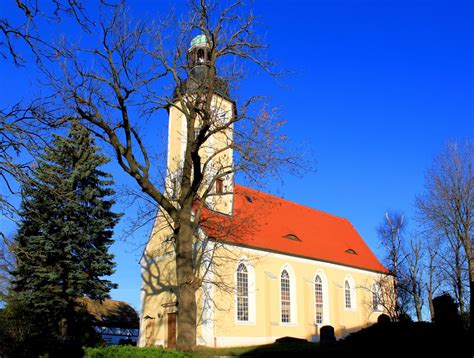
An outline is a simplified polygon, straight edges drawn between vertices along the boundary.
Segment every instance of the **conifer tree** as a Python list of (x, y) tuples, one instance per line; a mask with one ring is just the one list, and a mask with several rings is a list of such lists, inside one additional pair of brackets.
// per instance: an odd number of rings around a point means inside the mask
[(85, 296), (98, 299), (106, 299), (111, 288), (117, 287), (106, 277), (114, 273), (113, 255), (107, 251), (112, 243), (113, 229), (121, 216), (111, 210), (114, 203), (111, 176), (98, 168), (108, 162), (108, 158), (100, 153), (87, 129), (78, 123), (74, 123), (66, 137), (55, 136), (52, 145), (48, 147), (38, 160), (31, 179), (23, 188), (21, 223), (15, 239), (14, 252), (16, 260), (16, 268), (13, 274), (13, 296), (16, 302), (28, 307), (35, 319), (40, 319), (44, 329), (60, 337), (69, 337), (79, 334), (74, 329), (77, 325), (77, 298)]

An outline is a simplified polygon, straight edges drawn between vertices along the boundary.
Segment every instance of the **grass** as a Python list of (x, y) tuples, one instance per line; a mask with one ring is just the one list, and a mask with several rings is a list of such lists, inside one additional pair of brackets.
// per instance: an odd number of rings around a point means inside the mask
[(198, 348), (193, 356), (200, 357), (229, 356), (269, 356), (267, 357), (276, 356), (289, 356), (294, 355), (294, 357), (305, 355), (310, 355), (320, 351), (319, 343), (303, 342), (298, 342), (296, 343), (274, 343), (265, 345), (227, 348), (219, 348), (215, 349), (207, 347), (198, 347)]
[(226, 356), (241, 356), (258, 348), (262, 346), (249, 346), (241, 347), (219, 348), (215, 349), (209, 347), (199, 346), (195, 352), (193, 356), (200, 357)]
[(86, 348), (84, 358), (155, 358), (189, 358), (193, 356), (184, 353), (178, 352), (157, 347), (152, 347), (140, 348), (132, 346), (106, 346), (108, 347)]
[(194, 354), (190, 355), (172, 350), (155, 347), (140, 348), (129, 346), (113, 346), (93, 348), (85, 348), (85, 358), (146, 358), (150, 357), (171, 358), (186, 358), (190, 357), (205, 358), (219, 356), (241, 356), (246, 357), (255, 356), (260, 357), (289, 356), (294, 355), (294, 357), (313, 354), (319, 349), (319, 344), (313, 343), (306, 343), (288, 343), (280, 344), (276, 343), (264, 345), (239, 347), (223, 348), (215, 349), (201, 346), (197, 348)]
[(204, 358), (223, 356), (246, 357), (289, 357), (312, 356), (316, 353), (321, 354), (327, 353), (327, 349), (321, 348), (318, 343), (304, 342), (292, 342), (290, 343), (275, 343), (264, 345), (213, 349), (213, 348), (201, 346), (191, 355), (179, 352), (169, 349), (165, 349), (157, 347), (140, 348), (129, 346), (114, 346), (94, 348), (85, 348), (85, 358), (146, 358), (150, 357), (169, 358), (191, 358), (189, 357)]

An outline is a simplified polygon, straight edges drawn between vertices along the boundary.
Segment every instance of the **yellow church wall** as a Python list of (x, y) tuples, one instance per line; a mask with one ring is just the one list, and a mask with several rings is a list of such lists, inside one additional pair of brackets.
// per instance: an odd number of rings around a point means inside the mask
[[(290, 336), (316, 341), (320, 338), (315, 319), (314, 280), (317, 273), (321, 275), (326, 292), (324, 303), (328, 308), (324, 313), (323, 325), (333, 325), (337, 337), (341, 337), (375, 322), (380, 312), (373, 312), (371, 287), (377, 278), (378, 273), (343, 266), (284, 255), (264, 252), (257, 250), (235, 247), (232, 256), (240, 257), (238, 260), (221, 258), (218, 265), (221, 279), (227, 280), (227, 285), (235, 287), (235, 274), (239, 260), (243, 260), (248, 266), (252, 266), (255, 273), (255, 315), (253, 320), (249, 317), (250, 322), (238, 322), (236, 317), (235, 290), (216, 290), (214, 296), (215, 302), (213, 328), (212, 332), (218, 346), (237, 346), (273, 342), (277, 337)], [(294, 283), (295, 297), (291, 297), (292, 305), (296, 302), (291, 323), (282, 323), (280, 316), (280, 277), (283, 268), (287, 269)], [(353, 285), (353, 309), (345, 309), (344, 283), (346, 279), (351, 280)], [(208, 340), (207, 345), (214, 345), (214, 339)]]
[[(214, 265), (205, 281), (213, 282), (204, 285), (197, 295), (198, 311), (197, 344), (222, 347), (261, 344), (272, 342), (277, 338), (287, 336), (297, 337), (315, 341), (319, 340), (319, 328), (315, 321), (314, 280), (317, 273), (323, 278), (324, 314), (323, 325), (334, 326), (336, 337), (343, 337), (351, 332), (367, 326), (376, 321), (381, 312), (374, 312), (373, 308), (371, 287), (378, 277), (377, 273), (350, 267), (230, 245), (216, 248)], [(168, 345), (167, 319), (168, 313), (177, 312), (175, 292), (175, 258), (172, 245), (163, 242), (171, 232), (164, 225), (161, 230), (155, 231), (142, 259), (142, 308), (139, 346)], [(249, 322), (237, 322), (235, 291), (237, 266), (242, 261), (249, 270)], [(280, 275), (284, 268), (290, 273), (290, 279), (294, 285), (294, 294), (291, 298), (291, 304), (294, 309), (292, 323), (281, 323), (280, 290)], [(345, 309), (344, 283), (346, 279), (351, 280), (354, 286), (352, 298), (355, 304), (353, 309)]]
[(155, 226), (148, 244), (141, 259), (141, 276), (142, 281), (141, 298), (140, 333), (138, 341), (139, 346), (167, 345), (167, 314), (177, 311), (175, 294), (176, 290), (175, 256), (173, 247), (171, 243), (167, 243), (166, 239), (170, 236), (171, 230), (163, 216), (161, 213), (155, 221)]

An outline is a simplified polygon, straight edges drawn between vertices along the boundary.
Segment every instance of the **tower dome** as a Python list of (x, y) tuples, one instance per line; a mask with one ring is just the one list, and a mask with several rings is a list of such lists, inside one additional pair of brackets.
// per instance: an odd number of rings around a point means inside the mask
[(191, 42), (190, 47), (188, 51), (191, 51), (194, 46), (205, 46), (209, 47), (206, 36), (204, 34), (200, 34), (192, 39)]

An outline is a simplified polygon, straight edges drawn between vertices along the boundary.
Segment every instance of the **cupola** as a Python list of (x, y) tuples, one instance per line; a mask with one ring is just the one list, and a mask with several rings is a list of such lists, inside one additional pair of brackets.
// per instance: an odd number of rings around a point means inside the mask
[(197, 66), (208, 66), (210, 62), (211, 58), (211, 49), (205, 34), (200, 34), (192, 39), (190, 48), (188, 50), (188, 59), (191, 69), (193, 69)]
[[(212, 48), (205, 34), (200, 34), (192, 39), (188, 52), (187, 57), (189, 69), (188, 77), (176, 87), (174, 97), (176, 100), (178, 90), (182, 94), (199, 92), (207, 89), (208, 83), (208, 76), (210, 68)], [(214, 79), (212, 86), (215, 94), (229, 100), (229, 89), (227, 83), (222, 79), (216, 76)]]

